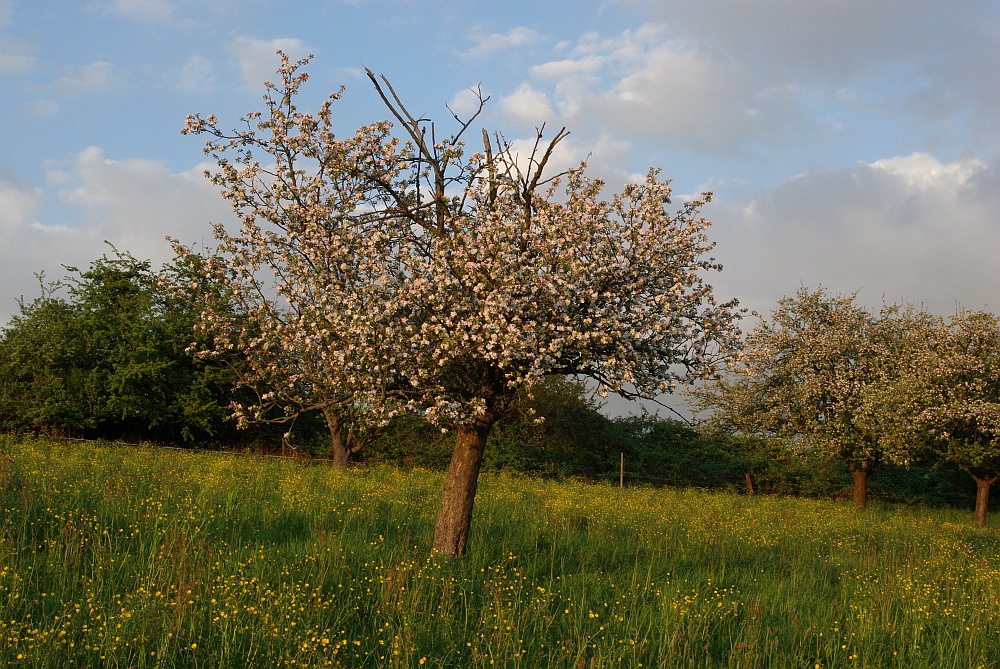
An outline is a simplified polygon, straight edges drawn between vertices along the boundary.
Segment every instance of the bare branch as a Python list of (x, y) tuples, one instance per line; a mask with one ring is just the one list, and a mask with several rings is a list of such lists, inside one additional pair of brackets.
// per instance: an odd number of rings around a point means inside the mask
[[(542, 175), (546, 165), (551, 157), (554, 150), (557, 145), (570, 134), (564, 126), (548, 144), (541, 160), (537, 162), (537, 166), (532, 177), (528, 190), (532, 193), (540, 184)], [(535, 148), (532, 154), (532, 161), (534, 161), (535, 152), (542, 137), (542, 133), (544, 129), (544, 125), (538, 130)]]

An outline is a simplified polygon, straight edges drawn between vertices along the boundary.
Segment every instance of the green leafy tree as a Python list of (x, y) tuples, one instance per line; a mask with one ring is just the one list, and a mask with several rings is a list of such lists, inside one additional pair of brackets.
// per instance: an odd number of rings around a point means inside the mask
[(516, 470), (542, 476), (577, 476), (593, 478), (605, 478), (618, 467), (618, 454), (612, 432), (612, 421), (600, 412), (601, 406), (592, 389), (582, 380), (561, 376), (550, 376), (541, 381), (529, 394), (523, 393), (515, 403), (510, 414), (497, 425), (491, 438), (491, 446), (484, 459), (484, 467)]
[(612, 424), (618, 447), (624, 455), (626, 476), (640, 482), (677, 486), (730, 487), (743, 484), (748, 467), (733, 438), (724, 434), (711, 434), (681, 420), (669, 419), (643, 412), (642, 415), (617, 418)]
[(0, 337), (0, 400), (5, 427), (9, 430), (37, 430), (52, 436), (78, 432), (94, 425), (94, 416), (99, 413), (97, 398), (89, 371), (94, 363), (84, 343), (77, 335), (75, 310), (68, 302), (52, 295), (53, 286), (42, 283), (42, 295), (30, 302), (19, 301), (20, 314), (13, 317)]
[[(606, 479), (618, 467), (618, 448), (612, 420), (601, 413), (600, 404), (590, 387), (582, 381), (562, 376), (545, 377), (532, 393), (519, 396), (502, 422), (495, 427), (483, 464), (483, 469), (513, 471), (546, 477), (575, 476)], [(363, 458), (367, 461), (383, 461), (438, 469), (447, 468), (455, 435), (453, 430), (445, 432), (420, 415), (405, 414), (392, 421), (383, 434), (374, 441)]]
[(149, 263), (115, 250), (113, 257), (101, 257), (84, 270), (67, 266), (68, 276), (56, 283), (42, 286), (42, 295), (31, 302), (21, 300), (20, 313), (11, 319), (0, 340), (0, 373), (4, 380), (1, 398), (9, 427), (59, 434), (191, 441), (225, 431), (233, 378), (223, 363), (198, 361), (185, 351), (191, 342), (197, 313), (191, 308), (204, 285), (185, 280), (186, 266), (168, 266), (161, 271), (175, 283), (184, 283), (191, 295), (186, 301), (160, 290), (161, 275), (153, 272)]

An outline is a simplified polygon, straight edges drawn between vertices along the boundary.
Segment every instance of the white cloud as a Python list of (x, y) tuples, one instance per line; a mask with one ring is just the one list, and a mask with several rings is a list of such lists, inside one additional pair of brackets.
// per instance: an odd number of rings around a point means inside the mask
[(59, 110), (59, 103), (51, 99), (38, 99), (25, 105), (24, 110), (29, 117), (36, 118), (40, 118), (53, 116)]
[(0, 325), (4, 325), (17, 310), (17, 299), (23, 296), (29, 301), (38, 295), (38, 282), (34, 275), (44, 271), (47, 281), (61, 276), (60, 262), (70, 264), (83, 260), (73, 252), (82, 246), (79, 235), (64, 229), (60, 231), (39, 225), (36, 220), (45, 203), (45, 196), (41, 188), (28, 185), (0, 182), (0, 265), (3, 269), (3, 280), (0, 284)]
[(166, 77), (169, 85), (176, 90), (186, 93), (208, 92), (215, 88), (215, 81), (212, 64), (208, 59), (195, 55), (188, 58), (180, 69)]
[(986, 165), (978, 160), (961, 160), (942, 165), (934, 156), (926, 153), (918, 152), (908, 156), (877, 160), (871, 166), (888, 174), (896, 175), (915, 188), (926, 189), (937, 187), (947, 188), (953, 185), (968, 183), (974, 175), (983, 171)]
[(176, 10), (175, 5), (167, 0), (113, 0), (109, 8), (110, 12), (120, 15), (137, 22), (149, 24), (160, 24), (168, 22), (173, 18)]
[(751, 59), (758, 64), (766, 63), (773, 72), (782, 75), (794, 71), (824, 78), (850, 78), (872, 66), (879, 66), (888, 58), (903, 60), (962, 36), (953, 32), (960, 23), (953, 16), (982, 15), (991, 0), (957, 0), (946, 7), (935, 0), (843, 0), (819, 3), (794, 0), (702, 0), (692, 3), (669, 3), (661, 1), (647, 2), (642, 9), (695, 39), (724, 48), (734, 57)]
[[(992, 0), (956, 0), (946, 4), (933, 0), (840, 0), (836, 2), (803, 2), (799, 0), (700, 0), (696, 2), (673, 3), (662, 0), (622, 0), (638, 12), (670, 26), (673, 32), (724, 51), (733, 60), (744, 63), (757, 88), (794, 82), (801, 86), (819, 85), (827, 96), (844, 92), (884, 107), (887, 114), (914, 114), (935, 122), (969, 124), (971, 132), (989, 132), (993, 138), (1000, 129), (995, 110), (1000, 101), (1000, 81), (993, 72), (1000, 53), (997, 4)], [(969, 118), (962, 117), (970, 109), (974, 112)]]
[[(62, 183), (60, 199), (81, 211), (82, 221), (97, 226), (116, 243), (143, 257), (162, 256), (165, 248), (164, 235), (171, 235), (183, 238), (193, 230), (209, 231), (208, 223), (213, 219), (220, 220), (230, 215), (229, 207), (199, 170), (173, 175), (162, 163), (138, 159), (116, 161), (105, 158), (102, 151), (94, 146), (76, 155), (70, 167), (71, 183)], [(53, 175), (57, 182), (64, 179), (65, 173), (58, 172)]]
[(1000, 167), (968, 159), (943, 164), (932, 156), (918, 153), (839, 169), (820, 170), (795, 177), (772, 190), (758, 194), (746, 207), (711, 205), (707, 216), (714, 221), (710, 234), (718, 240), (717, 255), (726, 267), (715, 284), (724, 294), (740, 295), (746, 306), (767, 312), (779, 297), (793, 293), (798, 285), (819, 286), (846, 293), (861, 290), (861, 300), (872, 306), (901, 301), (923, 304), (940, 314), (952, 313), (957, 303), (970, 308), (1000, 309), (996, 288), (1000, 283), (1000, 265), (995, 260), (995, 249), (1000, 247), (1000, 221), (994, 213), (1000, 209)]
[[(0, 76), (15, 76), (25, 74), (33, 70), (38, 60), (32, 55), (37, 45), (24, 39), (0, 33)], [(0, 26), (5, 26), (12, 23), (13, 13), (13, 4), (8, 0), (0, 0)]]
[(35, 68), (37, 60), (35, 56), (31, 55), (36, 49), (35, 45), (23, 39), (13, 38), (0, 35), (0, 76), (14, 76), (26, 74)]
[[(776, 94), (774, 89), (755, 89), (753, 72), (721, 51), (696, 42), (671, 38), (665, 26), (649, 24), (608, 38), (591, 33), (583, 35), (565, 58), (538, 64), (530, 70), (532, 85), (524, 84), (510, 97), (514, 101), (539, 101), (543, 96), (553, 104), (568, 126), (581, 128), (595, 121), (609, 132), (619, 132), (634, 139), (640, 135), (660, 143), (718, 153), (740, 153), (748, 137), (758, 142), (784, 135), (797, 121), (794, 98)], [(512, 105), (511, 113), (516, 116), (521, 106)]]
[(95, 62), (86, 65), (65, 67), (60, 70), (60, 77), (49, 85), (49, 90), (55, 94), (64, 97), (71, 97), (101, 92), (110, 88), (115, 80), (115, 68), (110, 62)]
[(476, 30), (470, 37), (476, 44), (463, 54), (470, 58), (482, 58), (494, 55), (499, 52), (515, 49), (535, 44), (541, 40), (541, 35), (535, 30), (524, 27), (516, 27), (505, 33), (486, 33)]
[(14, 184), (0, 182), (0, 229), (6, 234), (18, 226), (30, 223), (40, 208), (44, 197), (41, 189), (34, 187), (19, 187)]
[(552, 119), (555, 115), (547, 95), (528, 84), (522, 84), (516, 90), (501, 101), (501, 107), (504, 112), (517, 122), (539, 124)]
[[(935, 150), (963, 141), (962, 147), (983, 156), (1000, 136), (1000, 120), (994, 111), (1000, 102), (1000, 80), (989, 70), (1000, 55), (999, 10), (989, 0), (957, 0), (958, 6), (946, 8), (929, 0), (888, 0), (876, 3), (858, 0), (816, 4), (794, 0), (712, 0), (679, 4), (659, 0), (615, 0), (649, 21), (616, 33), (586, 33), (549, 51), (549, 60), (537, 61), (525, 79), (507, 89), (512, 105), (506, 110), (514, 122), (521, 122), (519, 99), (526, 90), (544, 96), (563, 123), (580, 132), (623, 135), (636, 146), (651, 147), (653, 154), (695, 156), (701, 161), (720, 159), (753, 167), (768, 159), (768, 171), (779, 171), (774, 157), (816, 149), (814, 164), (833, 159), (842, 162), (848, 143), (865, 143), (882, 154)], [(810, 164), (802, 160), (792, 170)]]
[(280, 49), (294, 60), (306, 56), (308, 51), (301, 40), (296, 38), (281, 38), (269, 40), (261, 40), (245, 37), (238, 37), (229, 42), (228, 49), (236, 58), (242, 75), (244, 86), (253, 91), (258, 91), (266, 80), (276, 83), (276, 71), (280, 64), (280, 59), (276, 54)]
[(68, 209), (70, 224), (57, 226), (40, 225), (37, 220), (47, 207), (59, 206), (45, 199), (42, 188), (0, 183), (0, 259), (4, 280), (0, 285), (0, 324), (5, 323), (16, 310), (16, 297), (23, 295), (30, 298), (36, 295), (38, 287), (33, 274), (43, 270), (49, 280), (65, 275), (61, 265), (85, 266), (106, 252), (104, 239), (142, 259), (150, 259), (156, 265), (169, 260), (173, 254), (164, 238), (168, 235), (196, 245), (214, 246), (210, 222), (225, 222), (232, 216), (230, 208), (204, 176), (202, 166), (179, 174), (173, 173), (160, 163), (146, 160), (108, 160), (100, 149), (91, 146), (62, 164), (51, 163), (47, 166), (49, 183), (57, 191), (63, 207)]
[(740, 65), (710, 53), (689, 47), (685, 44), (668, 41), (637, 53), (631, 52), (625, 55), (629, 63), (622, 63), (628, 72), (592, 102), (606, 119), (620, 119), (633, 127), (642, 127), (644, 131), (677, 142), (685, 141), (732, 150), (755, 120), (747, 105), (754, 93), (745, 86)]

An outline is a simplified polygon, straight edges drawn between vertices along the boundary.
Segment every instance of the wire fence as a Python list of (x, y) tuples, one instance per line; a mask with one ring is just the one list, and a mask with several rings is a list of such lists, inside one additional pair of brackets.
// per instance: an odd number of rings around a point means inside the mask
[[(197, 447), (182, 447), (157, 444), (150, 442), (132, 442), (108, 439), (92, 439), (76, 437), (54, 436), (46, 436), (46, 439), (107, 445), (123, 446), (134, 448), (157, 450), (162, 449), (193, 453), (203, 453), (217, 455), (247, 456), (312, 463), (332, 463), (334, 459), (315, 456), (301, 452), (293, 454), (270, 453), (249, 449), (238, 450), (232, 449), (216, 449)], [(723, 489), (745, 488), (752, 493), (754, 488), (749, 480), (742, 482), (695, 482), (677, 477), (654, 476), (621, 470), (617, 472), (592, 475), (580, 475), (580, 479), (596, 482), (618, 484), (622, 486), (641, 484), (688, 488)]]

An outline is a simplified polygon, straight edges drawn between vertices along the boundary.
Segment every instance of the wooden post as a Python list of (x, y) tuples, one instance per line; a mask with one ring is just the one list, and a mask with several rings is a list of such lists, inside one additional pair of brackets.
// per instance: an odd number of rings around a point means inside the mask
[(624, 453), (620, 451), (620, 470), (619, 483), (620, 489), (624, 489)]
[(745, 475), (745, 479), (749, 495), (750, 494), (754, 494), (754, 489), (752, 483), (751, 476), (748, 471)]

